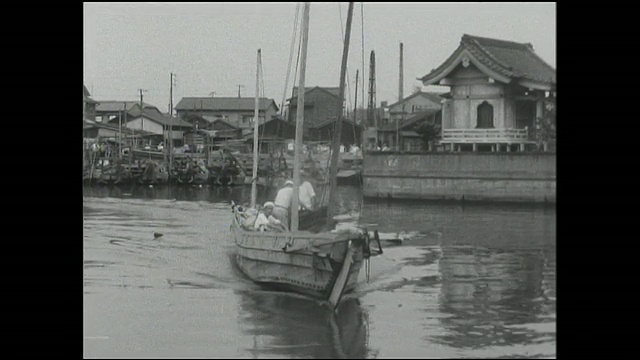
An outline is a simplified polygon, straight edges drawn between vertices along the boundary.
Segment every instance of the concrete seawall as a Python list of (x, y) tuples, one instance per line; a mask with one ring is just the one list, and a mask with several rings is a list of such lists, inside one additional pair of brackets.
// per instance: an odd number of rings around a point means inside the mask
[(363, 177), (364, 182), (363, 191), (365, 197), (408, 199), (429, 199), (483, 201), (531, 202), (541, 202), (556, 203), (556, 155), (552, 153), (439, 153), (417, 154), (369, 153), (364, 156)]

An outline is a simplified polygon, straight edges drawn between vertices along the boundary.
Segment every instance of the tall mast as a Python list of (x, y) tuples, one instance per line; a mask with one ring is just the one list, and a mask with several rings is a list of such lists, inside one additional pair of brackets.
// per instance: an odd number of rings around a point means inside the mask
[(353, 117), (354, 124), (357, 124), (357, 103), (358, 87), (359, 71), (358, 69), (356, 73), (355, 90), (354, 109), (354, 119)]
[(329, 201), (327, 216), (328, 218), (328, 223), (330, 223), (336, 210), (337, 194), (335, 190), (337, 186), (337, 168), (338, 164), (342, 129), (343, 115), (343, 106), (345, 85), (345, 81), (347, 64), (353, 11), (354, 3), (350, 1), (348, 9), (346, 29), (343, 51), (340, 78), (340, 87), (338, 104), (338, 116), (333, 137), (330, 167), (330, 178)]
[(256, 74), (256, 87), (255, 98), (254, 121), (253, 149), (253, 161), (252, 176), (251, 199), (251, 207), (254, 208), (256, 207), (257, 190), (257, 175), (259, 158), (258, 149), (258, 142), (259, 122), (258, 124), (259, 116), (259, 82), (261, 54), (261, 50), (259, 48), (257, 51)]
[(294, 169), (293, 180), (294, 184), (292, 197), (291, 216), (291, 231), (297, 231), (299, 223), (298, 211), (301, 162), (302, 140), (303, 135), (305, 79), (308, 39), (310, 3), (305, 1), (303, 9), (302, 28), (302, 40), (301, 53), (300, 70), (298, 92), (298, 99), (296, 119), (295, 153), (294, 158)]

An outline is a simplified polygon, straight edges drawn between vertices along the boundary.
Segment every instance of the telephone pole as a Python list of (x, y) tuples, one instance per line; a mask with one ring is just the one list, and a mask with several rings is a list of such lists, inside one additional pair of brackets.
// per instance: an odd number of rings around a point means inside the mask
[(169, 156), (169, 174), (171, 174), (172, 167), (173, 161), (173, 138), (172, 134), (173, 122), (173, 112), (174, 114), (173, 105), (173, 92), (174, 80), (176, 75), (171, 72), (170, 75), (170, 98), (169, 127), (168, 134), (169, 140), (166, 145)]
[(238, 86), (238, 98), (242, 97), (241, 96), (241, 88), (244, 88), (245, 86), (240, 84), (236, 86)]

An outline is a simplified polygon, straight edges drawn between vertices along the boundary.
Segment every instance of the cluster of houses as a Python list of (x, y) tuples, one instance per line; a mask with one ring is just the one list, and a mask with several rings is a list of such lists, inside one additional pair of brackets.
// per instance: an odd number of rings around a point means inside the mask
[[(545, 103), (555, 98), (556, 86), (556, 71), (537, 55), (529, 44), (464, 35), (458, 48), (438, 67), (419, 79), (424, 86), (439, 85), (451, 88), (445, 93), (437, 93), (418, 91), (391, 104), (383, 101), (373, 113), (373, 119), (351, 113), (344, 117), (341, 143), (346, 144), (357, 144), (371, 148), (383, 146), (402, 151), (425, 151), (424, 137), (415, 130), (426, 121), (440, 128), (439, 148), (454, 150), (468, 149), (474, 151), (485, 149), (493, 151), (526, 149), (526, 145), (534, 143), (533, 134), (544, 116)], [(139, 145), (152, 146), (165, 142), (171, 136), (176, 147), (188, 144), (191, 149), (204, 143), (233, 140), (250, 144), (253, 136), (255, 99), (246, 97), (183, 97), (175, 107), (176, 116), (172, 116), (145, 102), (93, 100), (84, 86), (84, 136), (89, 139), (126, 137), (134, 139)], [(332, 140), (338, 115), (339, 87), (312, 86), (304, 88), (304, 141), (328, 142)], [(297, 109), (297, 97), (300, 89), (294, 88), (285, 111), (281, 110), (273, 99), (259, 98), (259, 129), (264, 151), (271, 151), (294, 138)]]

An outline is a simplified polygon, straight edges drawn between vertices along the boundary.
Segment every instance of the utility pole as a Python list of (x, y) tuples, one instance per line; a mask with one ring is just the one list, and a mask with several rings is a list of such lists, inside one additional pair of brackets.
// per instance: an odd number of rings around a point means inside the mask
[(404, 43), (400, 42), (400, 56), (399, 67), (400, 65), (399, 72), (399, 97), (398, 101), (402, 101), (403, 99), (403, 44)]
[(118, 158), (121, 159), (122, 155), (122, 119), (123, 113), (126, 114), (127, 110), (127, 105), (125, 101), (123, 104), (123, 111), (119, 113), (119, 127), (118, 146)]
[(243, 88), (246, 86), (239, 84), (238, 85), (238, 98), (241, 98), (241, 88)]
[[(139, 89), (140, 97), (140, 105), (139, 103), (141, 115), (140, 113), (141, 121), (141, 128), (143, 131), (143, 126), (144, 122), (142, 118), (143, 118), (144, 110), (143, 96), (143, 92), (148, 92), (148, 90), (144, 89)], [(132, 135), (133, 137), (131, 151), (136, 145), (137, 147), (137, 141), (135, 135), (135, 131), (132, 127)]]
[[(86, 100), (83, 91), (83, 128), (84, 128), (86, 115), (85, 108), (86, 110)], [(86, 159), (85, 146), (85, 142), (84, 138), (85, 138), (84, 134), (84, 130), (83, 131), (83, 172)]]
[(173, 122), (173, 90), (175, 74), (171, 72), (170, 75), (170, 111), (169, 116), (170, 114), (169, 129), (168, 134), (169, 140), (167, 144), (167, 150), (169, 154), (169, 174), (171, 174), (172, 167), (173, 161), (173, 138), (172, 134)]
[(376, 102), (376, 91), (375, 68), (375, 52), (371, 50), (370, 60), (369, 83), (369, 95), (368, 122), (368, 126), (374, 127), (377, 129), (378, 126), (377, 121), (377, 117), (375, 112)]

